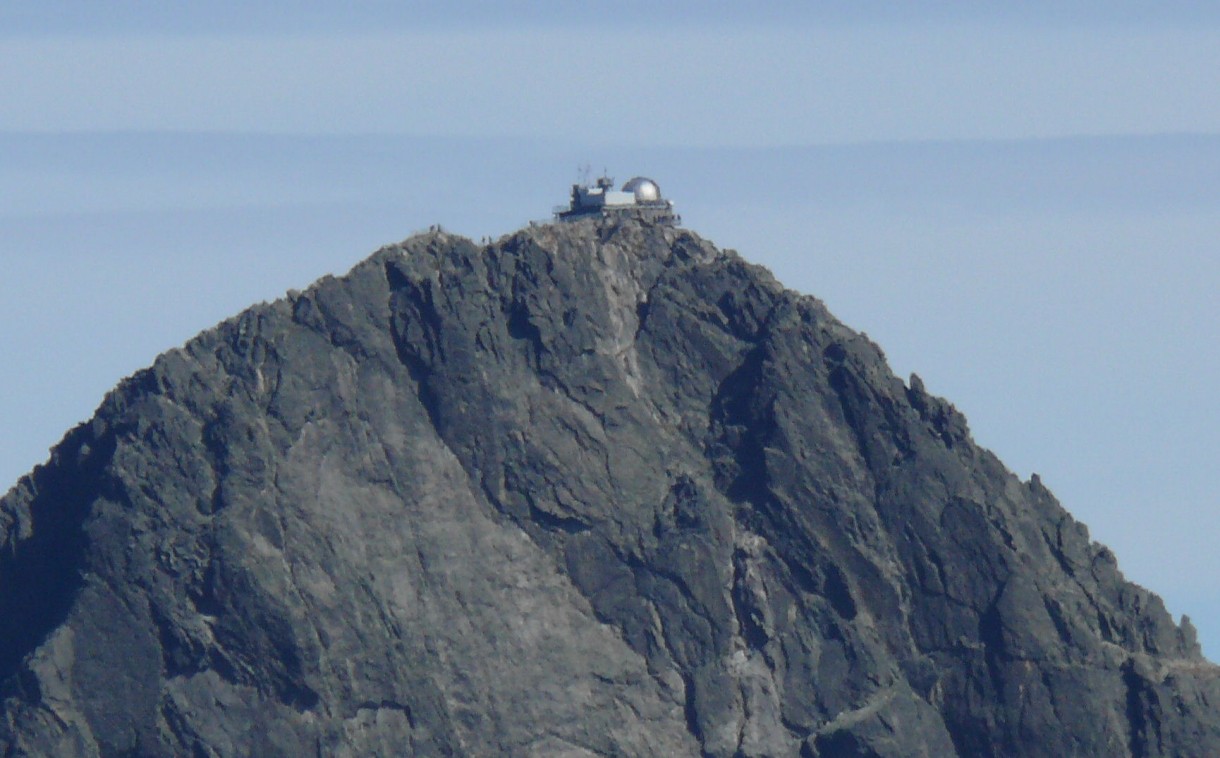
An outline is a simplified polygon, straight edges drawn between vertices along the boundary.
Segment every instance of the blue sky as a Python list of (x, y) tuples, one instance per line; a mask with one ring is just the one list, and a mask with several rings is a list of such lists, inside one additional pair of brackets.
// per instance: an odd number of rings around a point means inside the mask
[(619, 3), (590, 11), (573, 3), (331, 4), (118, 4), (10, 2), (0, 7), (0, 233), (0, 479), (9, 484), (33, 466), (71, 425), (89, 417), (106, 390), (160, 353), (251, 304), (349, 268), (377, 247), (438, 222), (476, 238), (509, 232), (563, 201), (579, 164), (656, 178), (694, 230), (771, 268), (788, 287), (821, 297), (838, 316), (882, 345), (900, 377), (914, 371), (966, 413), (977, 438), (1023, 477), (1035, 471), (1097, 538), (1113, 547), (1127, 576), (1163, 594), (1172, 612), (1192, 616), (1212, 657), (1220, 655), (1220, 513), (1217, 482), (1220, 291), (1220, 12), (1189, 3), (949, 3), (765, 4), (745, 13), (737, 3)]

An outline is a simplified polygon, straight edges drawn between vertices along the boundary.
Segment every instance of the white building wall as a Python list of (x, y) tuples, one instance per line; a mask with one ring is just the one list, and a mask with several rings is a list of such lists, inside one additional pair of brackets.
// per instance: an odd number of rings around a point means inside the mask
[(617, 191), (606, 191), (604, 201), (606, 206), (618, 206), (635, 205), (635, 200), (634, 193)]

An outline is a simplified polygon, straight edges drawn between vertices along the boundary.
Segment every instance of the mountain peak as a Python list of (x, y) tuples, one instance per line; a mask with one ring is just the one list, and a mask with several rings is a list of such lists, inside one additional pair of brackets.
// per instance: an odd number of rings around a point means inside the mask
[(350, 271), (221, 323), (127, 380), (0, 504), (0, 746), (6, 754), (342, 754), (789, 755), (1203, 755), (1220, 752), (1217, 669), (1201, 657), (1190, 623), (1175, 626), (1156, 596), (1123, 580), (1111, 551), (1093, 542), (1036, 477), (1024, 483), (972, 441), (964, 418), (950, 403), (892, 375), (878, 346), (837, 321), (817, 299), (786, 290), (765, 271), (683, 229), (643, 219), (594, 218), (531, 226), (483, 245), (436, 228), (382, 249)]

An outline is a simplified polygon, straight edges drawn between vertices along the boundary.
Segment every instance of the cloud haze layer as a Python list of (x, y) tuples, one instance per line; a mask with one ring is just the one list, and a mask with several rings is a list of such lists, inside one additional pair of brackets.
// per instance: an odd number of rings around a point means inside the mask
[(350, 31), (309, 30), (277, 35), (206, 31), (191, 35), (118, 31), (104, 35), (54, 34), (9, 36), (0, 43), (0, 124), (9, 131), (154, 130), (540, 137), (578, 140), (591, 145), (768, 146), (870, 141), (1051, 137), (1073, 135), (1208, 132), (1220, 129), (1220, 102), (1200, 95), (1212, 89), (1220, 56), (1220, 27), (1116, 26), (1096, 30), (1076, 24), (1035, 29), (957, 19), (936, 26), (892, 24), (704, 25), (512, 25), (468, 28), (451, 26)]
[(770, 267), (787, 286), (822, 297), (837, 315), (881, 344), (900, 376), (914, 370), (967, 414), (976, 437), (1024, 477), (1035, 470), (1098, 539), (1114, 547), (1127, 574), (1194, 618), (1210, 654), (1220, 651), (1220, 560), (1208, 540), (1220, 526), (1214, 458), (1220, 444), (1220, 415), (1212, 393), (1219, 382), (1220, 105), (1210, 96), (1220, 64), (1220, 23), (1183, 5), (1034, 5), (1022, 12), (940, 3), (924, 16), (881, 2), (835, 13), (768, 6), (750, 17), (724, 3), (689, 21), (693, 5), (667, 6), (660, 17), (583, 14), (560, 5), (475, 5), (442, 11), (377, 3), (364, 15), (307, 3), (290, 17), (231, 5), (167, 12), (130, 2), (105, 15), (86, 3), (0, 9), (0, 170), (0, 356), (0, 480), (9, 483), (38, 463), (66, 428), (86, 418), (116, 380), (241, 308), (349, 267), (378, 246), (435, 223), (475, 237), (506, 233), (561, 203), (580, 163), (654, 176), (697, 232)]

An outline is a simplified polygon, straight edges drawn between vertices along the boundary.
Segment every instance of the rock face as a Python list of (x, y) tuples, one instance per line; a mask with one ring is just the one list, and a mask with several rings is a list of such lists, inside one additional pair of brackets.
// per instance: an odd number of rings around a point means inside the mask
[(765, 272), (685, 231), (628, 221), (532, 227), (485, 247), (436, 231), (381, 250), (345, 276), (249, 311), (167, 354), (122, 384), (0, 503), (0, 755), (213, 755), (1220, 756), (1220, 676), (1201, 656), (1189, 624), (1175, 625), (1156, 596), (1123, 580), (1112, 557), (1036, 480), (1024, 484), (970, 439), (964, 419), (946, 402), (892, 376), (878, 347), (836, 321), (818, 300), (786, 291)]

